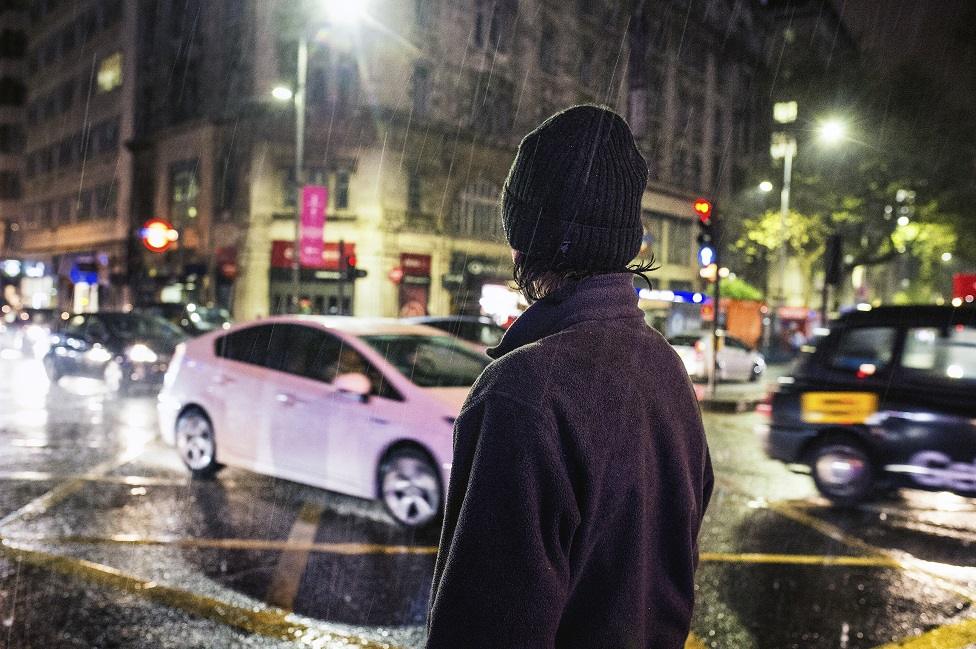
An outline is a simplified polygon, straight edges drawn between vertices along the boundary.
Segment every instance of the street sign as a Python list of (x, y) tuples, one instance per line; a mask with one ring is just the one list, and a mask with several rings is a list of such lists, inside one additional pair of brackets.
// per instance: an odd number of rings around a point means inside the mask
[(152, 252), (160, 253), (165, 251), (171, 247), (179, 238), (179, 232), (167, 221), (160, 218), (156, 218), (146, 221), (140, 231), (140, 235), (143, 245)]
[(301, 266), (317, 268), (322, 266), (324, 242), (325, 213), (328, 196), (327, 187), (314, 185), (307, 185), (302, 188), (302, 198), (300, 236), (300, 247), (299, 262)]

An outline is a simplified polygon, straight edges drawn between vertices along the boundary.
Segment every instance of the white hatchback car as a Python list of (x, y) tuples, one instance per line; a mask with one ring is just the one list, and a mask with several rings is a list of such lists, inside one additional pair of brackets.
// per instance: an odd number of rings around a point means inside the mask
[(342, 317), (278, 316), (207, 334), (182, 344), (172, 359), (157, 403), (163, 439), (177, 448), (181, 458), (195, 477), (210, 477), (224, 464), (360, 497), (381, 500), (394, 519), (404, 526), (421, 527), (439, 518), (452, 459), (452, 425), (472, 384), (490, 360), (437, 329), (389, 320)]
[[(757, 381), (766, 369), (766, 365), (763, 355), (735, 337), (726, 335), (718, 350), (718, 379), (725, 381), (733, 380), (746, 381)], [(712, 333), (676, 335), (668, 340), (682, 360), (689, 374), (694, 380), (706, 380), (708, 373), (708, 363), (711, 356)]]

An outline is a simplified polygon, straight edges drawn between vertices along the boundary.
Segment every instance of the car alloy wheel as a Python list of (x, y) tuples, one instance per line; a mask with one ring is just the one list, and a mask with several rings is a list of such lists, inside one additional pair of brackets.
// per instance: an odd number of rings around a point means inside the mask
[(851, 505), (865, 500), (873, 489), (874, 472), (871, 460), (860, 446), (855, 442), (844, 439), (833, 439), (820, 444), (814, 451), (811, 463), (811, 469), (816, 486), (823, 495), (837, 504)]
[(381, 497), (386, 508), (393, 518), (402, 525), (409, 527), (422, 527), (432, 522), (440, 515), (441, 497), (440, 482), (435, 469), (427, 458), (420, 452), (407, 449), (393, 453), (380, 467), (380, 481)]
[(180, 415), (175, 426), (176, 445), (181, 458), (184, 463), (195, 477), (211, 477), (216, 471), (218, 466), (215, 460), (215, 440), (212, 426), (209, 420), (203, 412), (197, 409), (189, 409)]

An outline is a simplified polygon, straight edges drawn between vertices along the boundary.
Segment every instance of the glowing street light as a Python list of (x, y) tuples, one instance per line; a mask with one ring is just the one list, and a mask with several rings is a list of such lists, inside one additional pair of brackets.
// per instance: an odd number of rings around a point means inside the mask
[(760, 182), (758, 186), (759, 190), (764, 193), (768, 193), (772, 191), (773, 187), (773, 183), (767, 180), (763, 180), (765, 181)]
[(845, 139), (847, 128), (845, 123), (837, 119), (828, 119), (820, 124), (818, 128), (818, 134), (820, 139), (824, 144), (833, 145), (838, 143)]
[(325, 6), (328, 18), (332, 22), (339, 25), (349, 26), (354, 25), (360, 21), (365, 15), (365, 2), (362, 0), (328, 0)]
[(945, 262), (949, 262), (951, 261), (953, 256), (951, 252), (944, 252), (941, 256), (942, 261)]
[(272, 96), (279, 101), (290, 101), (294, 95), (292, 90), (288, 87), (279, 85), (274, 87), (271, 92)]

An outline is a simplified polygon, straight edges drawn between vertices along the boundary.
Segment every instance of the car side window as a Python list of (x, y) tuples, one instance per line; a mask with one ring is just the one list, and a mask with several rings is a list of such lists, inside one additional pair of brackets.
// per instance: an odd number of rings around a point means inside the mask
[(945, 329), (930, 327), (921, 327), (908, 329), (901, 363), (902, 367), (928, 377), (976, 382), (976, 326), (956, 325)]
[(830, 357), (829, 365), (835, 369), (853, 372), (862, 372), (869, 375), (888, 367), (892, 359), (896, 330), (891, 327), (861, 327), (844, 330), (839, 333), (840, 337)]
[(215, 352), (217, 356), (230, 360), (257, 365), (265, 365), (272, 336), (273, 325), (257, 325), (232, 332), (217, 339), (215, 343)]
[(497, 346), (500, 342), (505, 332), (501, 328), (488, 324), (480, 324), (480, 342), (489, 347)]

